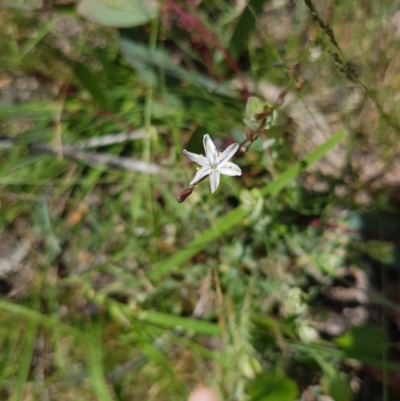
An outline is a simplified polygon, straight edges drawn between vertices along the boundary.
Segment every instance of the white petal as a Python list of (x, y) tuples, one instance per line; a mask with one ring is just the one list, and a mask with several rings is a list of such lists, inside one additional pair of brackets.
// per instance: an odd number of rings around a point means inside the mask
[(190, 183), (190, 185), (193, 185), (197, 183), (204, 177), (210, 174), (212, 170), (211, 167), (207, 166), (205, 166), (198, 170), (194, 178)]
[(210, 182), (211, 192), (214, 193), (218, 187), (220, 182), (220, 174), (218, 171), (214, 170), (213, 169), (209, 176), (210, 180)]
[(186, 151), (188, 150), (183, 150), (183, 153), (191, 160), (203, 167), (206, 166), (210, 166), (210, 163), (207, 158), (201, 155), (196, 154), (191, 152)]
[(231, 162), (224, 162), (226, 163), (219, 164), (216, 170), (217, 171), (222, 174), (230, 176), (240, 176), (242, 173), (240, 168), (235, 164)]
[(237, 151), (239, 147), (239, 144), (235, 144), (232, 144), (226, 148), (222, 154), (218, 156), (218, 164), (220, 164), (226, 162), (232, 158), (233, 156)]
[(205, 134), (203, 138), (203, 144), (206, 154), (206, 155), (209, 160), (211, 164), (216, 165), (217, 163), (218, 157), (218, 153), (216, 148), (213, 142), (208, 134)]

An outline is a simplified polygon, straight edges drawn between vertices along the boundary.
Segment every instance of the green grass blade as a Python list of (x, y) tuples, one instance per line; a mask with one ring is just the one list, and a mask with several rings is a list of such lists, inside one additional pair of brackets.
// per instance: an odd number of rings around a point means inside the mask
[(12, 398), (12, 401), (19, 401), (23, 399), (24, 388), (28, 378), (35, 341), (37, 330), (37, 323), (31, 321), (27, 326), (24, 334), (24, 343), (22, 352), (18, 362), (19, 364), (18, 375), (16, 379), (15, 391)]
[(152, 324), (173, 328), (178, 327), (188, 330), (192, 330), (198, 334), (211, 335), (220, 335), (220, 330), (218, 324), (213, 323), (206, 321), (197, 320), (189, 318), (176, 316), (171, 314), (162, 313), (151, 311), (148, 311), (139, 313), (139, 319)]
[(316, 352), (320, 355), (328, 357), (333, 357), (341, 359), (354, 359), (359, 361), (366, 365), (372, 366), (381, 369), (385, 368), (393, 371), (400, 372), (400, 363), (396, 362), (389, 361), (385, 361), (379, 358), (367, 356), (363, 353), (349, 353), (344, 351), (330, 346), (326, 346), (318, 344), (306, 344), (296, 343), (288, 339), (287, 342), (293, 349), (309, 354), (311, 350)]
[(104, 401), (113, 401), (114, 397), (110, 393), (105, 380), (105, 374), (103, 369), (102, 356), (102, 347), (101, 328), (100, 324), (96, 323), (92, 323), (91, 330), (91, 338), (88, 342), (89, 352), (89, 366), (92, 382), (93, 387), (96, 394), (99, 400)]
[(37, 30), (35, 36), (32, 38), (28, 39), (21, 50), (20, 56), (21, 60), (47, 35), (58, 22), (60, 18), (57, 14), (56, 16), (51, 19), (43, 24), (41, 28)]
[(179, 327), (186, 330), (190, 330), (196, 332), (197, 334), (212, 335), (220, 335), (220, 329), (217, 324), (206, 321), (198, 320), (187, 317), (180, 317), (175, 315), (153, 311), (142, 311), (138, 313), (133, 311), (125, 305), (121, 304), (110, 299), (107, 299), (105, 303), (110, 314), (114, 319), (122, 324), (136, 324), (138, 319), (146, 323), (168, 328), (174, 328)]
[(207, 229), (198, 237), (193, 240), (184, 248), (173, 255), (165, 261), (155, 265), (148, 275), (151, 280), (157, 279), (190, 259), (203, 249), (211, 242), (219, 238), (233, 227), (241, 222), (246, 217), (247, 213), (246, 211), (238, 207), (217, 221), (211, 227)]
[(3, 300), (0, 300), (0, 313), (3, 313), (12, 316), (14, 319), (18, 317), (29, 321), (33, 323), (39, 323), (51, 329), (56, 327), (58, 331), (67, 334), (72, 335), (78, 339), (84, 339), (87, 335), (75, 328), (69, 326), (60, 322), (58, 318), (44, 315), (32, 309)]
[[(176, 268), (194, 256), (207, 246), (211, 242), (216, 240), (246, 218), (247, 212), (239, 207), (238, 207), (215, 222), (211, 227), (207, 229), (198, 237), (193, 240), (183, 249), (177, 252), (165, 261), (155, 264), (153, 268), (148, 275), (149, 279), (154, 280), (159, 278), (173, 269)], [(310, 166), (321, 158), (331, 149), (343, 140), (347, 134), (343, 131), (339, 131), (323, 144), (309, 154), (301, 161), (292, 166), (265, 187), (262, 191), (263, 196), (272, 195), (277, 193), (294, 179), (306, 168)]]
[(308, 154), (303, 160), (288, 168), (285, 172), (281, 174), (273, 181), (268, 184), (262, 191), (263, 195), (272, 195), (277, 193), (286, 186), (292, 181), (303, 171), (308, 167), (309, 167), (320, 159), (330, 150), (344, 139), (346, 135), (345, 131), (341, 130), (328, 139), (328, 140), (313, 151)]
[(57, 111), (57, 104), (54, 102), (42, 102), (38, 101), (26, 102), (21, 104), (15, 105), (7, 103), (0, 99), (0, 112), (4, 118), (10, 118), (10, 119), (22, 116), (28, 117), (32, 117), (36, 119), (52, 119)]

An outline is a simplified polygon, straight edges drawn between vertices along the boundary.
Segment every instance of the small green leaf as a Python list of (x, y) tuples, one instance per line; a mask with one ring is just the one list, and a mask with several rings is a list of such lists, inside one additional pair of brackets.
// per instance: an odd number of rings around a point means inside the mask
[(381, 328), (373, 325), (368, 324), (358, 327), (354, 327), (343, 335), (335, 339), (335, 343), (339, 345), (346, 354), (346, 356), (355, 358), (358, 357), (361, 361), (363, 357), (381, 357), (388, 345), (385, 334)]
[(245, 114), (247, 119), (253, 119), (255, 115), (262, 112), (263, 110), (263, 105), (259, 98), (252, 96), (248, 98), (246, 105), (246, 110)]
[(251, 401), (295, 401), (298, 391), (297, 387), (294, 381), (287, 377), (284, 372), (278, 369), (267, 372), (265, 372), (255, 378), (248, 387), (247, 391)]
[(119, 28), (124, 28), (138, 26), (148, 22), (158, 16), (158, 6), (156, 1), (150, 0), (82, 0), (78, 5), (77, 11), (81, 16), (105, 26)]
[(322, 386), (326, 394), (333, 398), (333, 400), (338, 401), (350, 401), (352, 398), (352, 393), (349, 382), (345, 377), (345, 375), (340, 375), (340, 372), (335, 372), (333, 375), (329, 374), (324, 375), (321, 381)]
[(243, 121), (246, 126), (252, 131), (256, 131), (259, 125), (259, 123), (254, 119), (250, 119), (244, 118)]
[(275, 111), (272, 111), (270, 115), (267, 116), (265, 123), (265, 128), (266, 130), (270, 130), (272, 127), (273, 122), (275, 118)]
[(271, 138), (269, 139), (268, 139), (262, 142), (262, 149), (265, 150), (271, 147), (276, 141), (276, 139), (275, 138)]

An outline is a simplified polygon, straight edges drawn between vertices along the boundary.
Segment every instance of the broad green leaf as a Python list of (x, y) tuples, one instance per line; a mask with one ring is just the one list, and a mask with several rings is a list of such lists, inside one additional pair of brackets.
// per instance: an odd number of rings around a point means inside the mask
[(247, 392), (251, 401), (295, 401), (298, 391), (297, 387), (294, 381), (286, 376), (285, 373), (278, 369), (274, 369), (268, 372), (265, 372), (255, 378), (248, 387)]
[[(237, 225), (243, 222), (248, 213), (244, 209), (237, 207), (226, 215), (215, 221), (211, 227), (203, 231), (203, 233), (192, 241), (184, 248), (174, 254), (165, 261), (155, 264), (148, 277), (153, 280), (158, 278), (186, 262), (192, 257), (207, 247), (209, 243), (215, 241), (223, 235), (231, 230)], [(274, 195), (296, 178), (298, 174), (321, 158), (331, 149), (344, 139), (346, 135), (344, 131), (339, 131), (323, 144), (306, 156), (304, 160), (295, 164), (262, 189), (262, 196)]]
[(390, 241), (394, 239), (398, 239), (399, 228), (400, 224), (400, 215), (393, 213), (371, 213), (349, 212), (347, 219), (347, 224), (351, 229), (356, 230), (361, 234), (363, 234), (369, 239), (373, 239), (385, 241)]
[(92, 96), (94, 101), (100, 106), (104, 109), (108, 109), (109, 105), (107, 99), (102, 90), (97, 83), (95, 75), (84, 65), (78, 62), (77, 62), (75, 66), (75, 71), (74, 69), (75, 74), (84, 87), (89, 91)]
[(189, 71), (175, 62), (168, 53), (161, 49), (152, 50), (149, 47), (134, 41), (129, 38), (122, 36), (120, 47), (122, 53), (130, 64), (135, 68), (139, 68), (141, 70), (149, 69), (149, 67), (155, 67), (163, 69), (165, 73), (186, 82), (190, 82), (206, 89), (207, 91), (226, 96), (235, 97), (235, 91), (232, 90), (222, 85), (199, 73)]
[(141, 25), (150, 21), (158, 16), (158, 6), (156, 1), (152, 0), (82, 0), (78, 5), (77, 11), (81, 16), (105, 26), (119, 28), (127, 28)]
[(1, 6), (20, 10), (28, 11), (36, 9), (42, 4), (41, 0), (1, 0), (0, 3)]
[(249, 38), (251, 34), (255, 28), (256, 22), (256, 17), (261, 14), (262, 10), (265, 0), (249, 0), (240, 17), (230, 41), (229, 50), (232, 55), (235, 59), (239, 57), (248, 47)]

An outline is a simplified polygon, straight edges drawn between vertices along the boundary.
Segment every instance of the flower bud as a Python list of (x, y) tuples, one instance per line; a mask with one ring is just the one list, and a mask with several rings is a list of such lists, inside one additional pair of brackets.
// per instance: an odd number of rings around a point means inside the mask
[(305, 78), (301, 77), (297, 79), (294, 85), (295, 90), (299, 92), (300, 91), (301, 91), (303, 87), (307, 84), (307, 80)]
[(180, 204), (181, 203), (187, 199), (187, 197), (189, 197), (193, 191), (193, 188), (189, 187), (184, 190), (178, 195), (177, 200)]
[(292, 69), (292, 78), (293, 78), (297, 79), (299, 74), (301, 65), (299, 61), (295, 63)]
[(280, 92), (278, 96), (275, 104), (278, 106), (281, 106), (283, 103), (285, 99), (286, 94), (286, 90), (285, 92), (284, 90)]

